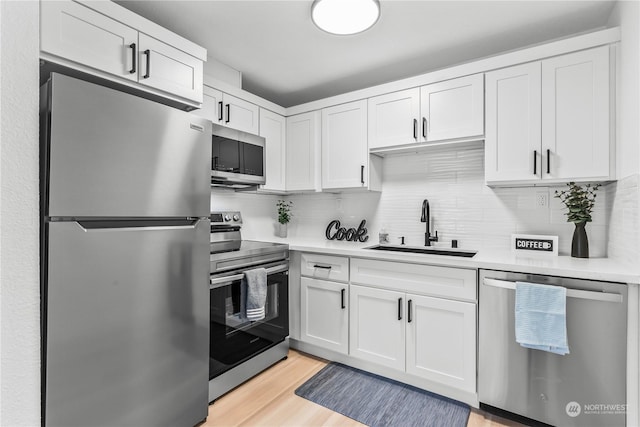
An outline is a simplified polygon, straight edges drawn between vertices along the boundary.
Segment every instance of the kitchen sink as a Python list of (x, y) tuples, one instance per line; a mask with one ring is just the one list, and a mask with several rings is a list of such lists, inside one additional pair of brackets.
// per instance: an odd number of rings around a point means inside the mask
[(470, 258), (474, 256), (477, 252), (451, 248), (423, 247), (385, 245), (378, 245), (365, 248), (366, 249), (377, 250), (382, 251), (401, 252), (434, 255), (440, 255), (461, 257)]

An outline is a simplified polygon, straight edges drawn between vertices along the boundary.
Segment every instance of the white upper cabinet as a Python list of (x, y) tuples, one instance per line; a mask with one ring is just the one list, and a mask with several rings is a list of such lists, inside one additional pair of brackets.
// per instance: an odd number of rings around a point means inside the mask
[(368, 99), (369, 113), (369, 148), (373, 150), (411, 144), (480, 137), (484, 134), (484, 80), (482, 74), (468, 76), (374, 97)]
[(259, 134), (259, 117), (260, 115), (258, 106), (244, 100), (223, 92), (222, 100), (218, 102), (218, 119), (215, 123), (235, 129), (254, 134)]
[(570, 180), (583, 181), (593, 181), (613, 179), (614, 175), (612, 147), (610, 136), (610, 113), (609, 46), (604, 46), (592, 49), (487, 73), (485, 164), (485, 177), (488, 184), (501, 184), (560, 183)]
[(220, 91), (205, 85), (203, 88), (203, 102), (201, 108), (193, 113), (209, 120), (217, 124), (221, 113), (220, 105), (224, 94)]
[(370, 149), (408, 144), (421, 141), (422, 139), (419, 121), (420, 113), (420, 88), (414, 88), (406, 90), (387, 94), (368, 99), (368, 140)]
[(203, 101), (202, 89), (203, 85), (203, 65), (202, 61), (179, 50), (167, 44), (139, 32), (139, 64), (138, 68), (139, 82), (145, 85), (175, 94), (181, 97), (194, 100), (200, 103)]
[(40, 1), (40, 50), (42, 59), (72, 68), (173, 100), (191, 107), (199, 107), (202, 102), (203, 64), (206, 57), (206, 50), (140, 17), (112, 2), (89, 2), (85, 4), (69, 1)]
[(286, 122), (286, 191), (315, 191), (320, 189), (319, 169), (320, 157), (320, 129), (321, 111), (314, 111), (287, 117)]
[(208, 86), (204, 86), (203, 95), (203, 103), (201, 109), (194, 113), (210, 120), (215, 124), (232, 128), (257, 135), (260, 131), (259, 127), (260, 113), (260, 108), (256, 105)]
[(322, 189), (367, 188), (369, 180), (369, 158), (367, 140), (367, 100), (363, 100), (322, 109)]
[(138, 31), (75, 2), (47, 1), (40, 1), (41, 21), (40, 47), (41, 51), (62, 57), (67, 59), (120, 77), (128, 80), (137, 81), (138, 77)]
[(260, 111), (260, 136), (264, 137), (266, 141), (265, 159), (266, 167), (266, 183), (262, 188), (266, 190), (277, 191), (285, 191), (286, 187), (286, 120), (283, 116), (261, 108)]
[(483, 73), (432, 84), (422, 87), (420, 96), (421, 102), (422, 124), (422, 135), (425, 141), (429, 142), (443, 140), (480, 136), (484, 134), (484, 78)]
[(541, 123), (541, 95), (540, 91), (541, 71), (540, 61), (486, 73), (486, 128), (485, 151), (485, 177), (487, 181), (513, 181), (534, 179), (540, 177)]
[(542, 61), (542, 129), (543, 179), (607, 179), (613, 176), (610, 166), (610, 147), (609, 92), (610, 88), (609, 71), (610, 66), (608, 45), (597, 48), (561, 56)]

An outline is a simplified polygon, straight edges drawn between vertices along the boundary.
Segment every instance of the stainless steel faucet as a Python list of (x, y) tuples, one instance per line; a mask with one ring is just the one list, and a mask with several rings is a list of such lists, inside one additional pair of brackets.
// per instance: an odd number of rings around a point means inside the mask
[(425, 246), (431, 246), (431, 242), (437, 242), (438, 238), (437, 231), (435, 232), (435, 236), (432, 237), (430, 234), (430, 213), (429, 200), (425, 199), (422, 205), (422, 209), (421, 222), (426, 222), (425, 242)]

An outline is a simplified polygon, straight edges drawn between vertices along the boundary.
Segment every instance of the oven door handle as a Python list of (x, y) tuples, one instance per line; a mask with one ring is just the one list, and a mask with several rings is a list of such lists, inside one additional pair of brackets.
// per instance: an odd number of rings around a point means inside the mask
[[(219, 277), (210, 279), (210, 290), (218, 288), (225, 286), (234, 281), (241, 280), (244, 276), (243, 272), (240, 274), (235, 274), (235, 275)], [(283, 265), (271, 267), (266, 269), (267, 275), (288, 271), (289, 267), (287, 263)]]

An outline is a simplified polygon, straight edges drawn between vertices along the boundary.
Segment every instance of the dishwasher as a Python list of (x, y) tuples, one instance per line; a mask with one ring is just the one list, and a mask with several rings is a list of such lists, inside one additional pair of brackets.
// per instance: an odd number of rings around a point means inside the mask
[[(479, 270), (479, 357), (478, 392), (480, 407), (490, 412), (503, 411), (543, 423), (560, 426), (625, 426), (626, 419), (627, 288), (626, 284), (488, 270)], [(567, 336), (570, 353), (564, 356), (519, 346), (515, 338), (515, 281), (561, 286), (567, 288), (566, 307)]]

